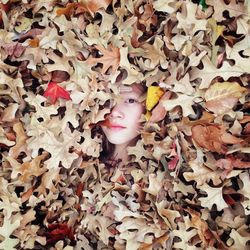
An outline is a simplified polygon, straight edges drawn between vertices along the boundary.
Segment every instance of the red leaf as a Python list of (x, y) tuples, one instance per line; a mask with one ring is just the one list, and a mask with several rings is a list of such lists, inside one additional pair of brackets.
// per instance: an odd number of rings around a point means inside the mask
[(236, 202), (230, 195), (226, 194), (224, 194), (223, 197), (225, 201), (228, 205), (234, 205)]
[(169, 171), (170, 170), (174, 170), (176, 167), (179, 160), (179, 157), (178, 156), (174, 156), (176, 157), (172, 158), (168, 164)]
[(66, 238), (70, 239), (72, 242), (74, 239), (74, 233), (72, 228), (70, 227), (65, 223), (57, 223), (55, 224), (49, 224), (48, 227), (48, 232), (45, 233), (45, 235), (47, 239), (47, 243), (49, 244), (53, 243), (52, 244), (60, 240), (62, 240)]
[(69, 92), (64, 89), (65, 88), (60, 87), (57, 83), (53, 82), (50, 82), (48, 85), (48, 86), (43, 95), (44, 97), (48, 97), (53, 105), (57, 100), (59, 98), (63, 98), (67, 100), (70, 100), (71, 98)]

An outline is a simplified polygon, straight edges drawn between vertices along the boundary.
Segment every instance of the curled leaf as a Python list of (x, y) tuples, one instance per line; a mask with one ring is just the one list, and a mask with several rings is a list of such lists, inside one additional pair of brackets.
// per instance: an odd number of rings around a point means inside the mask
[(162, 89), (160, 87), (156, 86), (151, 86), (148, 88), (146, 102), (146, 107), (148, 111), (152, 110), (152, 109), (158, 102), (161, 97), (164, 93)]
[(192, 127), (192, 137), (197, 144), (202, 147), (214, 152), (222, 153), (226, 153), (227, 152), (227, 148), (225, 144), (237, 144), (243, 141), (242, 140), (242, 139), (236, 137), (226, 132), (224, 127), (215, 124), (209, 125), (204, 124), (204, 125), (199, 124)]

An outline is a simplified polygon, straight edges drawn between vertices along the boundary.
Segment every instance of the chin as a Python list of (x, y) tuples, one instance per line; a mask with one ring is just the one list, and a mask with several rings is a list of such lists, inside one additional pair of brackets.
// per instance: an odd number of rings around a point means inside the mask
[(112, 139), (108, 139), (110, 143), (111, 143), (115, 145), (119, 145), (124, 144), (128, 142), (127, 140), (122, 140)]
[(127, 143), (129, 140), (130, 139), (126, 136), (127, 137), (122, 137), (120, 136), (119, 138), (119, 134), (115, 135), (106, 135), (109, 142), (116, 145)]

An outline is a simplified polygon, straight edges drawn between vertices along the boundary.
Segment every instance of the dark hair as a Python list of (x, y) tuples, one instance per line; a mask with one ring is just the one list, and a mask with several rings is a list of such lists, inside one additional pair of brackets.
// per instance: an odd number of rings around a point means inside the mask
[(100, 158), (99, 156), (100, 161), (104, 162), (104, 163), (109, 160), (110, 156), (113, 154), (115, 147), (115, 145), (109, 142), (106, 136), (100, 127), (100, 132), (102, 135), (102, 151), (100, 153)]

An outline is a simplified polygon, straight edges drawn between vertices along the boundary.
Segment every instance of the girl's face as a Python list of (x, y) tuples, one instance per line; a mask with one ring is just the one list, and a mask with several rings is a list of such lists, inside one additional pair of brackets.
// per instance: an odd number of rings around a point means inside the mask
[(101, 127), (109, 142), (116, 145), (121, 144), (128, 144), (139, 134), (140, 124), (139, 120), (141, 116), (144, 111), (143, 103), (139, 102), (139, 98), (143, 92), (135, 85), (130, 86), (124, 86), (120, 88), (120, 94), (121, 98), (118, 103), (114, 106), (111, 112), (107, 117), (105, 121), (102, 123)]

